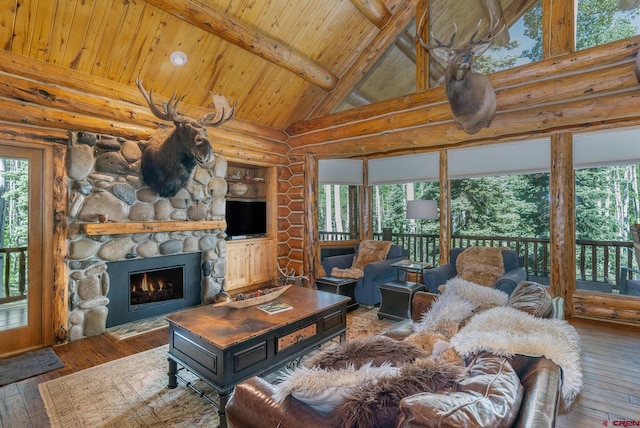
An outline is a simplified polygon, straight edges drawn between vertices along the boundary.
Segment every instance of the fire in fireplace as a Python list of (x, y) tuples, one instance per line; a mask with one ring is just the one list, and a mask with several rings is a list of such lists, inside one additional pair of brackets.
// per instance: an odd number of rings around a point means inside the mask
[(110, 280), (109, 301), (106, 327), (110, 327), (141, 319), (173, 312), (180, 309), (201, 304), (201, 253), (188, 253), (176, 255), (151, 258), (127, 260), (107, 263), (107, 270)]
[(130, 306), (135, 310), (138, 306), (151, 303), (183, 298), (183, 266), (177, 267), (150, 271), (146, 271), (139, 273), (130, 273)]

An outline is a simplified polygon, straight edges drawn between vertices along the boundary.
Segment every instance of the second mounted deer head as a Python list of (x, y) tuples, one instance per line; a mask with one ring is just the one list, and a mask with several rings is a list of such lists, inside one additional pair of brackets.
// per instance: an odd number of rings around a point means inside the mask
[(174, 122), (175, 128), (169, 136), (163, 132), (159, 132), (151, 138), (143, 150), (141, 160), (141, 167), (143, 178), (146, 184), (157, 192), (160, 196), (169, 197), (173, 196), (183, 187), (197, 163), (204, 164), (213, 160), (212, 148), (206, 134), (206, 126), (219, 126), (233, 117), (235, 112), (235, 106), (231, 107), (228, 100), (220, 95), (213, 95), (213, 102), (216, 109), (215, 113), (208, 113), (198, 120), (186, 117), (177, 112), (177, 107), (183, 97), (175, 98), (175, 93), (167, 103), (162, 103), (162, 110), (154, 104), (152, 91), (147, 92), (143, 86), (140, 79), (136, 77), (136, 84), (144, 97), (152, 113), (160, 119)]
[(500, 26), (500, 20), (496, 20), (485, 33), (478, 37), (481, 21), (468, 42), (458, 45), (454, 45), (455, 38), (457, 33), (457, 27), (454, 23), (454, 32), (448, 44), (441, 42), (431, 34), (434, 44), (428, 44), (422, 37), (427, 9), (423, 13), (417, 32), (418, 39), (422, 47), (446, 64), (445, 77), (445, 84), (446, 92), (457, 127), (469, 134), (475, 134), (481, 129), (490, 125), (495, 115), (496, 107), (496, 94), (488, 78), (483, 74), (471, 71), (471, 67), (475, 58), (481, 55), (490, 47), (491, 43), (504, 29), (504, 25)]

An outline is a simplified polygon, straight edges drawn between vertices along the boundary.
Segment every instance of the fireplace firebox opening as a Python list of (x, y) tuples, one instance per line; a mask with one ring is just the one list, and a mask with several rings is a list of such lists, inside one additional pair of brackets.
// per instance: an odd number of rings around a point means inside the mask
[(110, 327), (153, 316), (168, 314), (177, 310), (200, 304), (201, 300), (201, 252), (143, 259), (127, 260), (107, 263), (107, 271), (110, 277), (111, 286), (108, 295), (109, 301), (106, 327)]
[(130, 294), (130, 298), (129, 305), (131, 310), (136, 310), (144, 305), (149, 304), (183, 298), (184, 277), (183, 266), (167, 268), (140, 272), (131, 272), (129, 276)]

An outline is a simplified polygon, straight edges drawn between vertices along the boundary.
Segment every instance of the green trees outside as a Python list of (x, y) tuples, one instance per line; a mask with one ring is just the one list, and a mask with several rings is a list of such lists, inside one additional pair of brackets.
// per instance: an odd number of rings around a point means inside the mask
[[(452, 233), (456, 235), (548, 238), (549, 212), (549, 173), (526, 174), (453, 180), (451, 184), (451, 217)], [(629, 226), (640, 221), (640, 200), (638, 175), (640, 164), (576, 170), (576, 238), (583, 240), (608, 241), (631, 241)], [(406, 218), (407, 187), (413, 186), (414, 199), (439, 199), (439, 183), (400, 184), (379, 186), (374, 192), (374, 202), (373, 223), (377, 228), (373, 232), (381, 233), (381, 226), (391, 228), (394, 233), (415, 233), (414, 223)], [(438, 234), (438, 221), (424, 221), (420, 225), (423, 234)]]
[[(6, 249), (11, 248), (26, 247), (28, 243), (29, 181), (29, 162), (24, 159), (0, 158), (0, 229), (1, 235), (0, 248)], [(19, 252), (12, 252), (8, 259), (11, 264), (9, 283), (10, 295), (14, 296), (18, 293), (19, 285), (20, 263)], [(0, 272), (2, 276), (2, 286), (0, 292), (0, 297), (7, 297), (4, 288), (6, 271), (5, 266), (6, 262), (5, 253), (0, 253)]]

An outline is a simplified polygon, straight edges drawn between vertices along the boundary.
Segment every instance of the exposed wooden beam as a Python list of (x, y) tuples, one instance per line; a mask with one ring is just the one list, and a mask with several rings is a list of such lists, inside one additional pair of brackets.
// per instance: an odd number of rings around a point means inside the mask
[(363, 51), (346, 73), (345, 72), (336, 88), (320, 102), (311, 114), (312, 117), (317, 117), (329, 114), (349, 93), (369, 70), (372, 64), (380, 58), (391, 44), (394, 43), (399, 33), (404, 30), (415, 14), (415, 5), (417, 0), (405, 0), (397, 7), (397, 11), (385, 27), (381, 30), (367, 49)]
[(351, 91), (347, 97), (346, 101), (350, 104), (354, 106), (360, 106), (367, 105), (372, 103), (372, 101), (360, 92), (358, 90), (354, 89), (355, 90)]
[(338, 77), (323, 68), (317, 63), (291, 47), (264, 34), (254, 28), (249, 27), (241, 21), (235, 20), (223, 13), (189, 0), (144, 0), (148, 3), (182, 20), (260, 57), (272, 63), (288, 70), (302, 78), (327, 91), (332, 91), (338, 83)]
[(415, 63), (416, 61), (416, 38), (412, 34), (407, 31), (403, 31), (398, 37), (395, 44), (405, 55)]
[(603, 118), (612, 123), (627, 121), (640, 122), (640, 113), (637, 108), (640, 98), (640, 89), (629, 89), (623, 92), (577, 100), (539, 105), (517, 110), (512, 110), (497, 114), (490, 126), (471, 136), (457, 129), (452, 120), (425, 123), (421, 125), (376, 133), (367, 133), (340, 139), (329, 138), (322, 142), (302, 145), (292, 149), (290, 154), (313, 154), (324, 157), (342, 157), (361, 156), (373, 153), (392, 153), (414, 149), (436, 149), (455, 146), (460, 144), (485, 143), (522, 138), (529, 138), (555, 132), (561, 129), (569, 131), (593, 126), (601, 122)]
[[(543, 27), (542, 31), (543, 39), (543, 58), (549, 58), (563, 53), (575, 51), (575, 10), (574, 3), (563, 0), (542, 0), (543, 21)], [(563, 29), (563, 31), (556, 31), (556, 29)]]
[(381, 29), (385, 26), (390, 19), (392, 15), (382, 0), (350, 0), (354, 5), (362, 13), (376, 26)]

